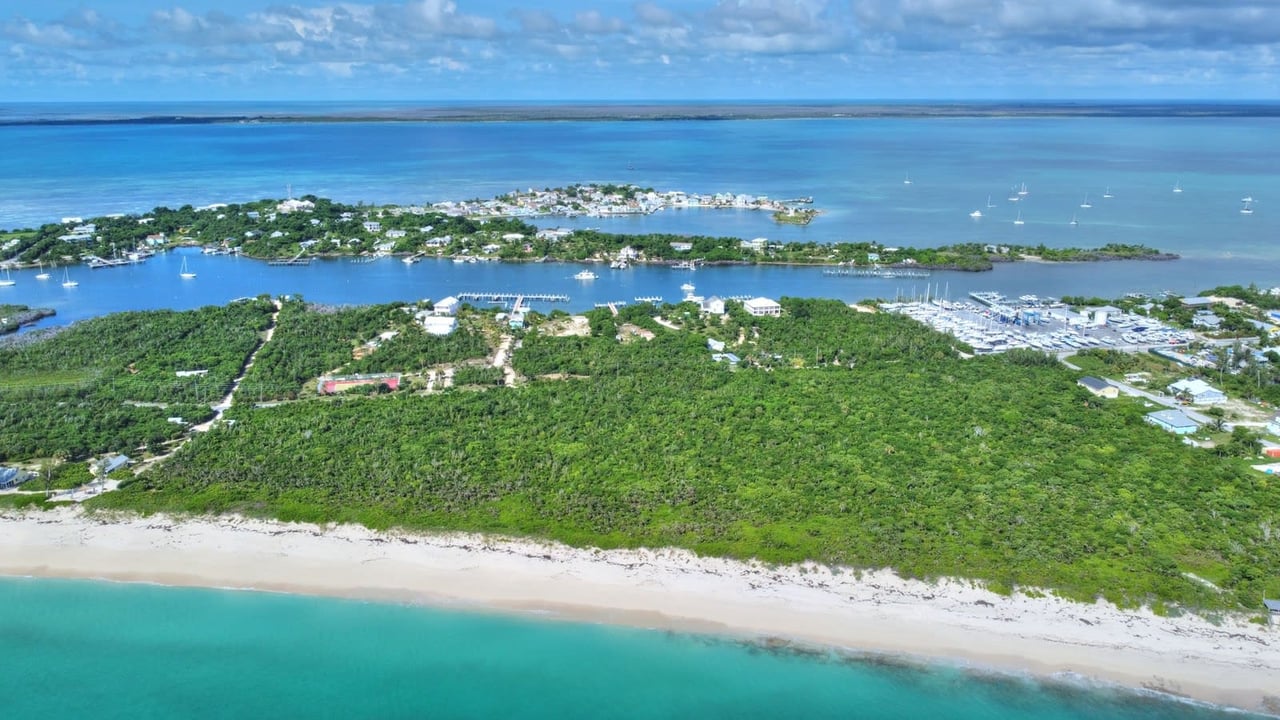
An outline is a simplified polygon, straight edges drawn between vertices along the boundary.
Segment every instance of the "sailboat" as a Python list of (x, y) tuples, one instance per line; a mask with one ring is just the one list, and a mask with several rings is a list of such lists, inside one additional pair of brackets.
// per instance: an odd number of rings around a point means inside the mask
[(1026, 185), (1024, 181), (1019, 189), (1017, 194), (1020, 196), (1025, 196), (1029, 193)]
[(46, 280), (50, 279), (50, 274), (43, 270), (42, 262), (39, 263), (40, 272), (34, 277), (38, 280)]
[(189, 271), (187, 265), (187, 261), (185, 257), (183, 258), (182, 267), (180, 273), (180, 277), (183, 279), (193, 279), (196, 277), (196, 273)]
[(993, 203), (991, 201), (991, 197), (989, 194), (986, 207), (990, 209), (995, 207)]
[(64, 281), (62, 282), (62, 286), (68, 288), (74, 287), (78, 286), (78, 282), (70, 279), (68, 269), (64, 268)]
[(1023, 225), (1024, 222), (1021, 218), (1020, 210), (1013, 224), (1018, 225)]
[(1069, 223), (1069, 224), (1073, 226), (1078, 225), (1078, 221), (1075, 214), (1073, 212), (1073, 216)]
[(1248, 198), (1244, 203), (1244, 204), (1240, 211), (1243, 214), (1252, 214), (1253, 210), (1250, 204), (1251, 198)]
[(1180, 193), (1184, 192), (1180, 185), (1180, 181), (1176, 182), (1175, 181), (1175, 185), (1172, 192), (1176, 193)]
[(907, 173), (904, 178), (903, 183), (905, 185), (910, 185), (913, 183), (912, 182), (909, 176), (909, 173)]
[(1081, 208), (1087, 209), (1092, 207), (1091, 202), (1090, 204), (1087, 192), (1083, 201), (1080, 205)]
[(11, 279), (10, 274), (8, 268), (5, 268), (5, 272), (4, 279), (0, 281), (0, 287), (14, 286), (17, 283)]
[(1253, 202), (1253, 199), (1251, 195), (1248, 195), (1243, 198), (1242, 198), (1241, 202), (1244, 203), (1248, 204)]
[(1109, 199), (1113, 197), (1108, 186), (1105, 191), (1103, 195), (1104, 200), (1105, 199)]

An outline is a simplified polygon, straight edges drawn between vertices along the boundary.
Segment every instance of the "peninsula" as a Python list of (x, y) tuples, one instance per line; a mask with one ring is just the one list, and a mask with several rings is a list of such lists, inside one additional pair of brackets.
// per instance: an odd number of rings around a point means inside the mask
[(35, 229), (12, 231), (0, 252), (0, 262), (24, 267), (42, 263), (86, 262), (97, 268), (144, 261), (150, 254), (178, 245), (198, 245), (211, 253), (237, 253), (266, 260), (302, 262), (311, 257), (364, 257), (397, 254), (412, 257), (446, 257), (463, 260), (537, 261), (549, 259), (580, 262), (647, 263), (795, 264), (865, 268), (876, 267), (984, 271), (1003, 261), (1092, 261), (1116, 259), (1169, 260), (1177, 256), (1139, 245), (1112, 245), (1091, 249), (966, 243), (929, 248), (895, 247), (873, 241), (816, 243), (669, 234), (625, 235), (582, 229), (539, 228), (529, 222), (538, 218), (586, 216), (602, 217), (670, 211), (764, 211), (782, 223), (808, 223), (821, 216), (808, 197), (779, 200), (744, 194), (701, 195), (603, 183), (554, 189), (517, 191), (488, 200), (446, 201), (428, 205), (398, 206), (348, 205), (313, 196), (173, 209), (157, 208), (143, 216), (71, 217)]

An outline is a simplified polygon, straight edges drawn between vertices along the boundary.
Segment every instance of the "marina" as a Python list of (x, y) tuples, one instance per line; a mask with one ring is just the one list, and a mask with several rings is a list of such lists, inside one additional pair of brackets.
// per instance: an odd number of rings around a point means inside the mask
[(920, 268), (888, 267), (877, 266), (867, 267), (847, 267), (825, 268), (821, 274), (832, 277), (885, 278), (926, 278), (932, 275), (931, 270)]

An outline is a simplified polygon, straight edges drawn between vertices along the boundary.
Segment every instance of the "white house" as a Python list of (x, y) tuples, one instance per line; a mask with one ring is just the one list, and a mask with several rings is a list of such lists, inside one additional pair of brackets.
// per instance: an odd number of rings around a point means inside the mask
[(425, 315), (419, 319), (425, 331), (430, 334), (440, 336), (450, 335), (457, 328), (457, 318), (452, 316), (430, 315)]
[(290, 198), (280, 203), (276, 207), (278, 213), (289, 213), (298, 211), (309, 212), (314, 210), (315, 204), (311, 201)]
[(385, 236), (392, 239), (398, 239), (406, 237), (407, 233), (405, 230), (399, 229), (392, 229), (386, 231)]
[(674, 241), (669, 243), (672, 249), (677, 252), (689, 252), (693, 249), (693, 245), (691, 242), (679, 241)]
[(1195, 404), (1223, 402), (1227, 399), (1225, 393), (1211, 386), (1203, 380), (1196, 378), (1189, 378), (1175, 382), (1167, 387), (1168, 392), (1176, 396), (1186, 396)]
[(457, 297), (449, 296), (434, 303), (433, 307), (435, 315), (454, 315), (457, 313), (460, 303)]
[(723, 299), (717, 296), (712, 296), (702, 301), (701, 306), (701, 311), (708, 314), (721, 315), (725, 315), (725, 303)]
[(382, 231), (381, 223), (377, 221), (366, 221), (362, 224), (365, 231), (372, 233), (378, 233)]
[(771, 299), (762, 297), (743, 300), (743, 308), (750, 314), (754, 316), (780, 316), (782, 312), (781, 304)]

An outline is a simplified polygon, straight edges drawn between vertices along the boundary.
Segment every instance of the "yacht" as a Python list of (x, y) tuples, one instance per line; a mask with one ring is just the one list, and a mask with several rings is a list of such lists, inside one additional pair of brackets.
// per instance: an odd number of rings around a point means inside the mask
[(74, 287), (78, 286), (78, 282), (70, 279), (68, 270), (64, 267), (64, 281), (62, 282), (62, 286), (68, 288)]
[(1022, 225), (1026, 224), (1024, 222), (1021, 218), (1021, 215), (1019, 211), (1018, 215), (1013, 224), (1018, 225)]
[(685, 283), (680, 286), (681, 290), (687, 293), (691, 293), (695, 290), (695, 286), (690, 283)]
[(403, 257), (401, 261), (405, 264), (410, 265), (418, 262), (419, 260), (418, 256), (414, 255)]
[(690, 260), (686, 260), (677, 262), (673, 267), (674, 269), (683, 270), (692, 270), (696, 269), (696, 265), (694, 261)]
[(581, 280), (585, 281), (594, 280), (598, 277), (595, 273), (590, 270), (582, 270), (574, 275), (573, 278), (577, 280)]
[(8, 268), (5, 268), (4, 273), (4, 278), (0, 282), (0, 287), (14, 286), (17, 283), (11, 279), (10, 274)]
[(968, 214), (970, 218), (977, 219), (981, 219), (983, 213), (979, 210), (975, 210)]
[(1083, 201), (1080, 205), (1081, 208), (1087, 209), (1092, 207), (1091, 202), (1090, 204), (1087, 192)]
[(181, 279), (193, 279), (196, 277), (196, 273), (189, 271), (187, 264), (186, 258), (184, 258), (182, 264), (180, 275)]

